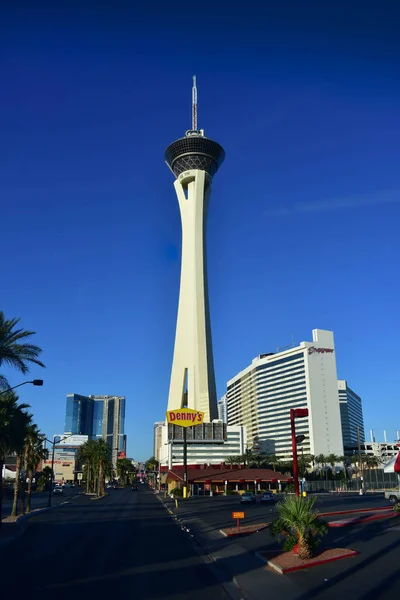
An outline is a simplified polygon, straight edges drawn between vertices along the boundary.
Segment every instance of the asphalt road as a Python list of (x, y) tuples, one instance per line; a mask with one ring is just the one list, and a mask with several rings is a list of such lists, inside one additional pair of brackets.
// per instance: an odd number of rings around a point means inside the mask
[[(255, 505), (241, 503), (238, 496), (216, 496), (214, 497), (192, 497), (186, 502), (179, 502), (179, 513), (185, 513), (193, 517), (204, 518), (209, 526), (217, 528), (230, 527), (236, 525), (231, 516), (232, 511), (245, 511), (245, 517), (244, 524), (258, 523), (264, 521), (270, 521), (278, 515), (274, 504), (260, 504), (259, 499)], [(390, 506), (389, 502), (380, 494), (361, 496), (354, 494), (322, 494), (316, 495), (316, 502), (315, 506), (321, 513), (334, 511)], [(173, 501), (169, 501), (172, 507), (174, 505)]]
[(51, 597), (55, 600), (99, 598), (134, 598), (138, 600), (164, 599), (168, 600), (201, 599), (225, 600), (227, 596), (223, 588), (195, 550), (189, 536), (179, 528), (154, 494), (143, 486), (139, 492), (134, 492), (130, 489), (110, 490), (110, 495), (100, 500), (92, 500), (86, 496), (75, 497), (70, 503), (31, 518), (30, 523), (23, 537), (0, 549), (0, 559), (2, 567), (2, 593), (15, 593), (19, 589), (20, 595), (35, 600)]
[[(184, 522), (213, 554), (225, 562), (234, 573), (243, 590), (244, 597), (253, 599), (264, 598), (264, 592), (267, 588), (271, 597), (278, 596), (287, 600), (336, 600), (340, 597), (356, 600), (392, 600), (397, 595), (400, 582), (399, 556), (400, 550), (400, 517), (353, 526), (347, 528), (331, 529), (322, 544), (326, 547), (341, 547), (354, 549), (359, 552), (358, 556), (283, 576), (267, 571), (255, 557), (255, 552), (266, 551), (274, 555), (282, 550), (267, 528), (253, 535), (236, 538), (222, 538), (218, 531), (220, 527), (232, 526), (231, 510), (245, 510), (245, 523), (270, 522), (276, 515), (276, 509), (268, 506), (243, 506), (236, 497), (194, 498), (180, 504), (177, 512)], [(316, 506), (322, 512), (384, 506), (391, 505), (379, 494), (363, 497), (352, 495), (319, 495)], [(329, 519), (340, 519), (340, 515)]]
[[(33, 492), (31, 500), (31, 506), (32, 510), (47, 507), (48, 499), (48, 492)], [(69, 500), (80, 492), (80, 488), (67, 488), (63, 490), (63, 495), (52, 495), (52, 505), (57, 505)], [(3, 499), (2, 508), (2, 516), (3, 518), (11, 514), (13, 502), (9, 495), (7, 499)], [(26, 496), (25, 498), (25, 506), (26, 504)]]

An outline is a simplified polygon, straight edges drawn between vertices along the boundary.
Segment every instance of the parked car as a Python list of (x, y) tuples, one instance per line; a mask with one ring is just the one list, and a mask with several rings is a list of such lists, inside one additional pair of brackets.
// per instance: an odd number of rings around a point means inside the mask
[(400, 502), (400, 489), (398, 490), (385, 491), (385, 498), (391, 502), (391, 503), (395, 504), (396, 502)]
[(256, 503), (256, 497), (253, 493), (249, 492), (245, 492), (241, 497), (240, 503), (250, 503), (252, 504)]
[(138, 491), (138, 486), (136, 485), (132, 485), (132, 491)]
[(63, 487), (58, 485), (54, 487), (53, 492), (54, 495), (63, 495)]
[(267, 503), (274, 503), (275, 501), (275, 497), (273, 493), (271, 492), (263, 492), (261, 496), (260, 500), (262, 504)]

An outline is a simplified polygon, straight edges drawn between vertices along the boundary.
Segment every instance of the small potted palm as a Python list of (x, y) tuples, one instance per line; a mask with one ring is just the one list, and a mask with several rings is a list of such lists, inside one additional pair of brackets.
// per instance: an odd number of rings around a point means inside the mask
[(276, 505), (280, 516), (270, 525), (270, 530), (272, 534), (284, 540), (283, 548), (287, 551), (293, 549), (294, 553), (301, 559), (311, 559), (321, 539), (327, 533), (328, 528), (325, 522), (319, 518), (319, 512), (312, 509), (317, 498), (313, 497), (304, 498), (293, 496), (288, 496), (281, 502)]

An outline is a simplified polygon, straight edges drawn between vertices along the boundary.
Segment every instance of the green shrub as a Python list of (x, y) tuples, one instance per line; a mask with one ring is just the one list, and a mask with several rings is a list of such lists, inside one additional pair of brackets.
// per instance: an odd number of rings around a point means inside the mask
[(328, 529), (327, 524), (318, 517), (318, 512), (312, 509), (317, 498), (313, 497), (304, 498), (293, 496), (287, 496), (284, 500), (276, 505), (279, 515), (277, 519), (271, 523), (270, 530), (272, 534), (283, 540), (283, 546), (284, 550), (289, 550), (299, 543), (299, 558), (308, 558), (312, 556), (322, 537), (327, 533)]
[(177, 487), (170, 491), (172, 496), (176, 498), (177, 497), (183, 497), (183, 490), (181, 488)]

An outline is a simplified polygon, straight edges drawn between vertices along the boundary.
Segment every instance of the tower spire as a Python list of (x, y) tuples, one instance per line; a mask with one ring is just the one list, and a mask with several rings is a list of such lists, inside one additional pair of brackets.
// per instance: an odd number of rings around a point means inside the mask
[(194, 74), (193, 78), (192, 95), (192, 131), (197, 131), (197, 90), (196, 77)]

